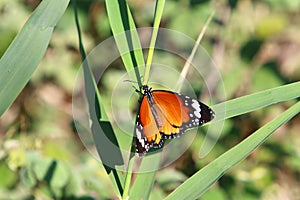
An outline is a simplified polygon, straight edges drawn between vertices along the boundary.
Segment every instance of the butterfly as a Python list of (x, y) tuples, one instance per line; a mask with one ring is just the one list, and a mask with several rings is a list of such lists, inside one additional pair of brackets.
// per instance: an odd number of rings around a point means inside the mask
[(206, 105), (191, 97), (170, 91), (164, 90), (153, 90), (145, 84), (141, 89), (142, 96), (140, 100), (140, 104), (135, 128), (136, 146), (136, 153), (140, 156), (144, 155), (152, 148), (161, 148), (164, 143), (164, 139), (169, 139), (178, 137), (191, 128), (199, 126), (212, 120), (215, 116), (214, 111)]

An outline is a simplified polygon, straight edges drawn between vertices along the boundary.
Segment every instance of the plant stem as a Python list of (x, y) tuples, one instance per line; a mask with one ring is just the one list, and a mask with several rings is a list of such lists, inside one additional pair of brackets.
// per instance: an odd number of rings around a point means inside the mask
[(145, 71), (143, 85), (147, 85), (149, 77), (150, 70), (154, 52), (155, 45), (159, 28), (159, 25), (161, 20), (164, 7), (165, 3), (165, 0), (157, 0), (155, 9), (154, 20), (153, 30), (150, 42), (148, 54), (147, 58)]
[(134, 156), (129, 160), (127, 172), (125, 179), (125, 183), (124, 187), (123, 198), (121, 199), (125, 199), (124, 200), (129, 198), (129, 191), (132, 175), (133, 168), (135, 156)]

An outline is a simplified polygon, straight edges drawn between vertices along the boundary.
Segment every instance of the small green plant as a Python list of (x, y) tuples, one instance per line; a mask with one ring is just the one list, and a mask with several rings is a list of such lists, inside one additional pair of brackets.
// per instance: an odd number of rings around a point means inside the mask
[[(215, 182), (227, 171), (249, 155), (250, 153), (262, 143), (277, 129), (283, 124), (299, 113), (300, 109), (299, 101), (273, 120), (256, 131), (250, 136), (200, 170), (195, 174), (184, 182), (178, 188), (168, 195), (166, 199), (195, 199), (200, 197)], [(147, 83), (157, 34), (165, 2), (164, 0), (157, 0), (156, 4), (153, 24), (154, 24), (146, 65), (144, 63), (143, 55), (139, 44), (134, 21), (128, 5), (125, 1), (109, 0), (106, 3), (108, 15), (112, 31), (114, 35), (127, 72), (134, 71), (134, 67), (145, 66), (144, 73), (144, 83)], [(217, 119), (215, 121), (226, 119), (254, 111), (276, 103), (285, 101), (299, 97), (300, 82), (296, 83), (285, 85), (224, 102), (213, 106), (213, 110), (216, 110)], [(131, 173), (134, 157), (130, 158), (128, 171), (125, 177), (124, 187), (120, 188), (118, 192), (122, 197), (122, 199), (148, 199), (152, 189), (155, 178), (156, 171), (145, 173), (138, 173), (132, 186), (130, 187), (132, 172)], [(140, 168), (144, 166), (158, 164), (160, 158), (159, 155), (153, 160), (143, 159)], [(136, 73), (137, 82), (140, 87), (142, 83), (139, 74)], [(130, 32), (122, 37), (117, 37), (122, 33), (130, 30)], [(114, 176), (110, 176), (113, 182), (120, 178)], [(219, 116), (224, 116), (224, 119), (217, 118)], [(226, 113), (222, 109), (225, 105)], [(129, 49), (135, 49), (132, 51)]]
[[(243, 160), (250, 154), (281, 126), (290, 120), (300, 112), (300, 82), (293, 83), (284, 85), (223, 102), (212, 106), (217, 116), (214, 123), (265, 108), (271, 105), (289, 101), (293, 103), (290, 107), (254, 132), (248, 137), (198, 171), (169, 193), (165, 199), (195, 199), (199, 198), (230, 169)], [(0, 116), (4, 113), (29, 81), (46, 51), (55, 26), (65, 12), (69, 2), (68, 0), (44, 0), (33, 13), (0, 60)], [(145, 173), (136, 173), (133, 180), (133, 166), (136, 158), (132, 154), (129, 161), (124, 160), (120, 151), (115, 149), (111, 150), (107, 147), (104, 139), (109, 138), (115, 146), (119, 146), (120, 139), (115, 133), (112, 125), (108, 119), (95, 81), (88, 64), (85, 60), (86, 55), (83, 47), (80, 28), (75, 7), (75, 14), (79, 36), (80, 48), (83, 63), (84, 79), (91, 121), (91, 129), (93, 133), (95, 144), (101, 159), (105, 160), (112, 157), (113, 166), (103, 165), (114, 188), (114, 194), (122, 199), (149, 199), (155, 181), (155, 177), (158, 170)], [(19, 190), (16, 182), (20, 179), (22, 183), (29, 192), (29, 197), (38, 196), (42, 192), (46, 196), (54, 199), (73, 198), (77, 197), (80, 186), (77, 180), (78, 170), (68, 170), (72, 167), (59, 160), (51, 159), (41, 156), (38, 152), (25, 151), (22, 147), (9, 152), (9, 144), (3, 149), (1, 140), (0, 163), (0, 171), (6, 175), (0, 182), (1, 186), (13, 189)], [(165, 0), (157, 0), (153, 21), (153, 29), (147, 59), (144, 58), (134, 19), (129, 6), (125, 0), (106, 0), (106, 8), (112, 32), (115, 38), (126, 70), (131, 75), (131, 80), (136, 80), (138, 87), (146, 83), (149, 78), (149, 73), (155, 48), (157, 34), (163, 13), (165, 4)], [(150, 159), (146, 157), (142, 159), (139, 168), (141, 172), (150, 165), (154, 167), (159, 165), (160, 154), (158, 153)], [(18, 191), (12, 195), (17, 198), (23, 198)], [(14, 168), (15, 172), (8, 168), (4, 161), (8, 160), (9, 166)], [(262, 37), (267, 37), (265, 31), (264, 34), (258, 33)], [(58, 148), (57, 145), (50, 148)], [(104, 192), (101, 194), (109, 195)], [(226, 111), (222, 108), (226, 107)]]

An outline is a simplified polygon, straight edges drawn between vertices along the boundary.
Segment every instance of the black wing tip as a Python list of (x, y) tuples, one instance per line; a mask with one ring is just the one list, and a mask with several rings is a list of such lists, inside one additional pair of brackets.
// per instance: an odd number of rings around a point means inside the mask
[(202, 124), (212, 121), (215, 117), (216, 115), (214, 111), (208, 106), (207, 105), (202, 103), (203, 102), (200, 102), (201, 108), (201, 115), (203, 119), (203, 123)]
[(214, 119), (216, 116), (215, 112), (210, 108), (210, 111), (211, 117), (210, 121)]

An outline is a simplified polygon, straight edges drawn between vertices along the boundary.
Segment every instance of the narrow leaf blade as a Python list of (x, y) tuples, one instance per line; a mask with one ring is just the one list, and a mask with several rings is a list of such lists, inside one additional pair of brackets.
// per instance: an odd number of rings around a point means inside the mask
[(0, 107), (0, 117), (12, 103), (27, 83), (35, 70), (36, 69), (46, 50), (54, 28), (58, 21), (66, 10), (69, 0), (46, 0), (41, 2), (37, 9), (33, 13), (4, 54), (0, 61), (0, 98), (1, 102)]
[(300, 112), (300, 102), (298, 102), (269, 123), (262, 127), (236, 146), (226, 152), (209, 164), (199, 171), (186, 181), (169, 195), (166, 199), (168, 200), (173, 199), (195, 199), (199, 197), (215, 182), (227, 171), (231, 168), (237, 164), (246, 157), (257, 147), (267, 139), (272, 133), (289, 120)]

